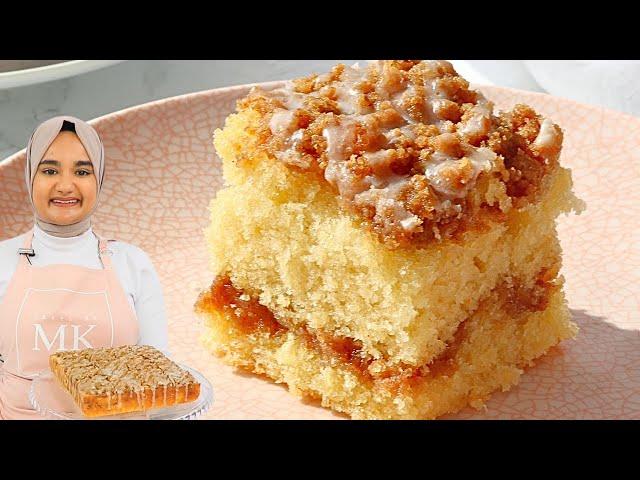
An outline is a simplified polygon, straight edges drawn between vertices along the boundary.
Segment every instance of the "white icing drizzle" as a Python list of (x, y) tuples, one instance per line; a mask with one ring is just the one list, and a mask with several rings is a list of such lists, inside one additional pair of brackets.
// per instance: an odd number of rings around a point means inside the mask
[[(314, 81), (319, 90), (306, 94), (294, 92), (295, 82), (287, 82), (283, 87), (264, 92), (265, 96), (280, 100), (285, 108), (276, 109), (269, 123), (272, 134), (284, 138), (285, 147), (275, 155), (283, 162), (305, 168), (310, 168), (309, 159), (303, 159), (297, 147), (305, 131), (295, 126), (295, 110), (304, 106), (306, 101), (315, 97), (328, 97), (334, 99), (339, 109), (323, 129), (322, 135), (326, 141), (326, 166), (324, 172), (325, 179), (336, 188), (341, 197), (361, 207), (373, 206), (378, 220), (395, 225), (408, 232), (415, 231), (423, 223), (421, 219), (407, 210), (403, 204), (401, 196), (415, 172), (399, 175), (393, 172), (394, 150), (405, 137), (415, 141), (418, 127), (434, 125), (441, 134), (456, 135), (464, 154), (460, 157), (437, 151), (421, 162), (422, 173), (437, 195), (436, 210), (451, 210), (455, 201), (464, 198), (474, 186), (479, 175), (492, 170), (498, 157), (492, 150), (471, 145), (490, 132), (493, 104), (476, 91), (476, 103), (464, 106), (468, 110), (457, 124), (440, 117), (442, 110), (451, 106), (451, 102), (461, 105), (455, 94), (449, 96), (440, 76), (431, 73), (450, 66), (447, 62), (425, 61), (421, 67), (428, 72), (416, 80), (416, 76), (406, 76), (386, 62), (371, 61), (364, 69), (357, 66), (345, 67), (339, 79), (331, 82), (331, 74), (319, 75)], [(354, 154), (358, 126), (364, 127), (366, 131), (386, 138), (386, 144), (371, 151), (358, 152), (372, 173), (363, 178), (351, 171), (347, 164)], [(533, 145), (543, 149), (556, 142), (556, 131), (551, 121), (545, 120)], [(371, 105), (362, 92), (375, 90), (375, 105)], [(389, 116), (377, 115), (386, 108), (392, 108), (397, 113)]]
[(546, 118), (541, 123), (539, 132), (536, 138), (531, 145), (531, 149), (542, 155), (546, 162), (559, 153), (559, 146), (561, 143), (561, 134), (553, 123), (553, 122)]

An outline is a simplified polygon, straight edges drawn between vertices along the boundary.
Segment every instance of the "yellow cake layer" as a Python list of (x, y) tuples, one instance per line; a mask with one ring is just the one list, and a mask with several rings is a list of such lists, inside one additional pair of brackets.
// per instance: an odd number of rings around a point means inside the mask
[(478, 190), (486, 201), (490, 196), (508, 212), (506, 222), (492, 223), (487, 232), (467, 231), (460, 241), (435, 242), (426, 248), (388, 249), (351, 214), (339, 206), (337, 197), (326, 184), (307, 173), (296, 172), (281, 163), (255, 151), (255, 139), (252, 135), (251, 110), (228, 118), (225, 129), (216, 133), (215, 145), (224, 163), (224, 174), (229, 186), (219, 192), (211, 204), (211, 223), (206, 233), (214, 276), (229, 275), (235, 286), (254, 296), (291, 327), (304, 325), (311, 330), (354, 339), (362, 343), (364, 352), (379, 361), (374, 367), (383, 370), (401, 365), (422, 365), (442, 352), (461, 321), (478, 307), (478, 303), (507, 274), (532, 282), (543, 267), (559, 269), (560, 250), (555, 231), (555, 216), (576, 207), (576, 201), (571, 192), (570, 171), (560, 168), (546, 177), (540, 200), (521, 209), (509, 208), (510, 199), (489, 181)]
[(287, 331), (274, 334), (264, 330), (257, 330), (249, 334), (237, 328), (237, 319), (214, 309), (206, 313), (208, 329), (203, 338), (205, 345), (232, 365), (269, 376), (277, 382), (287, 384), (292, 393), (320, 399), (322, 405), (348, 414), (357, 419), (429, 419), (460, 410), (468, 404), (479, 409), (493, 391), (501, 390), (505, 391), (517, 383), (523, 369), (559, 342), (575, 335), (578, 328), (571, 322), (561, 289), (557, 287), (551, 295), (545, 311), (518, 314), (508, 313), (499, 295), (494, 292), (482, 302), (480, 309), (464, 323), (465, 335), (451, 361), (454, 368), (434, 369), (432, 373), (409, 380), (399, 378), (375, 379), (364, 377), (350, 365), (333, 356), (324, 354), (316, 349), (298, 333)]

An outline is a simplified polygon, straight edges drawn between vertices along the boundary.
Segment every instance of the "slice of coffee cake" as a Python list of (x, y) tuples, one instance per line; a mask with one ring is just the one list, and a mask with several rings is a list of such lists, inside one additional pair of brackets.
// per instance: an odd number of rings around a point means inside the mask
[(562, 141), (561, 129), (523, 104), (496, 115), (491, 103), (459, 77), (447, 61), (379, 61), (362, 68), (339, 65), (328, 74), (300, 79), (268, 92), (257, 88), (238, 103), (238, 110), (215, 135), (215, 146), (223, 161), (226, 184), (211, 203), (211, 224), (206, 235), (216, 279), (199, 300), (196, 308), (209, 320), (205, 343), (232, 363), (288, 384), (292, 391), (321, 399), (322, 404), (361, 418), (430, 418), (462, 408), (465, 404), (481, 405), (492, 391), (515, 384), (524, 367), (552, 346), (576, 333), (562, 294), (561, 253), (555, 229), (556, 216), (583, 207), (571, 192), (571, 173), (558, 164)]

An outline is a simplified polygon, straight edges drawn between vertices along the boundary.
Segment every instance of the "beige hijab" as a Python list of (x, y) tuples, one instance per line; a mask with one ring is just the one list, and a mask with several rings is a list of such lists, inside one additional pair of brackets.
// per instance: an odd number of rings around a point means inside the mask
[[(91, 225), (90, 219), (96, 208), (104, 177), (104, 150), (103, 145), (96, 130), (85, 122), (77, 118), (69, 116), (58, 116), (45, 121), (36, 128), (31, 137), (26, 149), (25, 178), (30, 199), (35, 218), (35, 222), (42, 230), (51, 235), (59, 237), (71, 237), (80, 235), (89, 229)], [(69, 225), (59, 225), (48, 223), (39, 217), (33, 201), (33, 182), (39, 165), (48, 148), (60, 132), (65, 121), (74, 124), (76, 133), (80, 141), (83, 145), (93, 166), (97, 184), (97, 191), (96, 202), (89, 214), (83, 219), (77, 223)]]

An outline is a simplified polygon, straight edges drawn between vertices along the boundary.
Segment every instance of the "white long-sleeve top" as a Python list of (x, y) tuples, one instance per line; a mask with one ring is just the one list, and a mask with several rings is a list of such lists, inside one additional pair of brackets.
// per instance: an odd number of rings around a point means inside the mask
[[(162, 290), (157, 274), (147, 254), (135, 246), (119, 241), (109, 242), (109, 248), (113, 253), (110, 258), (114, 269), (130, 304), (136, 313), (139, 326), (139, 335), (138, 344), (151, 345), (168, 354), (167, 322)], [(54, 264), (67, 264), (96, 269), (103, 269), (98, 253), (98, 239), (91, 229), (77, 237), (61, 238), (49, 235), (35, 225), (32, 247), (37, 255), (30, 257), (32, 265), (36, 267)], [(19, 263), (18, 249), (23, 247), (26, 233), (17, 237), (0, 242), (0, 305), (3, 300), (10, 282)]]

